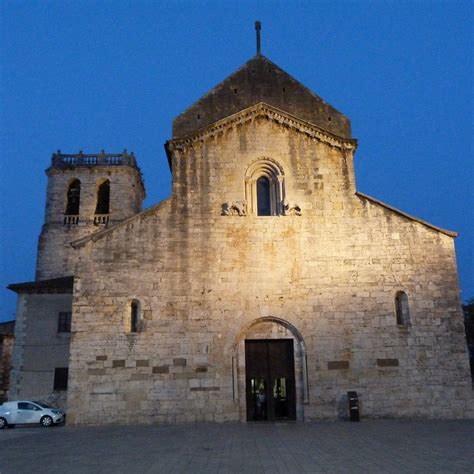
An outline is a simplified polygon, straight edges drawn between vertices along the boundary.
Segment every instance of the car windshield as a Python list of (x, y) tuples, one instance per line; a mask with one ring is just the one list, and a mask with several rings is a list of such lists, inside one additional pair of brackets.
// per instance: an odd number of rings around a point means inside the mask
[(36, 401), (34, 401), (32, 402), (38, 405), (43, 408), (53, 408), (48, 405), (42, 402)]

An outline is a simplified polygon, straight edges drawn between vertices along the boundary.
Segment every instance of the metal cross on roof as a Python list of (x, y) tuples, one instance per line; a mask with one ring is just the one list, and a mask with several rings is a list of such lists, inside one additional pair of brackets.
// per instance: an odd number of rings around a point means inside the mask
[(256, 35), (257, 47), (257, 54), (260, 54), (261, 52), (261, 38), (260, 34), (261, 28), (261, 23), (260, 21), (256, 21), (255, 24)]

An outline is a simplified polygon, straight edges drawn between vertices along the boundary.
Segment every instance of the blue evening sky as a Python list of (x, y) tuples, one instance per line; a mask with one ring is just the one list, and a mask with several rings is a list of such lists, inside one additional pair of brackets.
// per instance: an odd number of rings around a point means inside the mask
[(1, 95), (0, 176), (2, 185), (0, 259), (0, 321), (13, 318), (16, 296), (4, 288), (10, 283), (34, 280), (37, 241), (44, 215), (46, 180), (44, 172), (50, 162), (51, 153), (59, 148), (64, 152), (134, 151), (144, 174), (147, 191), (146, 208), (170, 194), (170, 176), (163, 146), (169, 137), (173, 118), (255, 54), (254, 20), (262, 21), (262, 53), (350, 118), (359, 146), (356, 156), (357, 189), (434, 224), (461, 233), (456, 242), (463, 301), (474, 296), (474, 229), (472, 121), (472, 38), (473, 4), (469, 1), (190, 1), (83, 1), (2, 1), (1, 6)]

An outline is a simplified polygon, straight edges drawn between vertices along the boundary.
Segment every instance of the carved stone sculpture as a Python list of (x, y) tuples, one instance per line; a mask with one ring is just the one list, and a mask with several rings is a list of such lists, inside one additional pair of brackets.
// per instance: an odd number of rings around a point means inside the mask
[(235, 201), (229, 204), (230, 203), (224, 203), (222, 206), (222, 215), (227, 215), (246, 216), (247, 214), (247, 204), (245, 200), (241, 200), (243, 201)]
[(299, 205), (295, 204), (290, 204), (286, 199), (283, 203), (283, 211), (284, 215), (290, 216), (291, 215), (301, 216), (301, 208)]

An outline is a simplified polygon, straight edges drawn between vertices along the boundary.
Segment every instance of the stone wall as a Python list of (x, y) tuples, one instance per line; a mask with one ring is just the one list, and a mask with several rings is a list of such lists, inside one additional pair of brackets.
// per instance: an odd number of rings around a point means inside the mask
[(58, 313), (71, 311), (72, 303), (72, 295), (48, 293), (42, 294), (32, 294), (24, 293), (18, 295), (17, 312), (15, 332), (15, 342), (12, 359), (12, 366), (9, 396), (9, 400), (22, 399), (31, 399), (42, 400), (64, 408), (66, 404), (66, 391), (54, 391), (53, 388), (55, 368), (65, 368), (69, 366), (70, 333), (58, 333)]
[[(105, 233), (99, 239), (75, 246), (80, 255), (76, 275), (68, 400), (70, 423), (222, 421), (245, 420), (245, 361), (242, 357), (242, 334), (260, 318), (284, 321), (283, 337), (292, 337), (287, 327), (298, 330), (307, 363), (296, 368), (301, 381), (307, 379), (307, 394), (300, 383), (297, 411), (299, 420), (334, 418), (345, 413), (347, 390), (358, 390), (363, 416), (377, 416), (455, 418), (474, 416), (452, 237), (355, 193), (352, 154), (262, 116), (199, 140), (177, 146), (173, 152), (173, 194), (171, 199)], [(286, 199), (301, 206), (301, 216), (222, 215), (222, 204), (245, 199), (245, 174), (248, 166), (263, 157), (276, 161), (284, 172)], [(394, 295), (403, 290), (409, 298), (410, 324), (397, 326)], [(140, 301), (140, 332), (129, 333), (130, 300)]]

